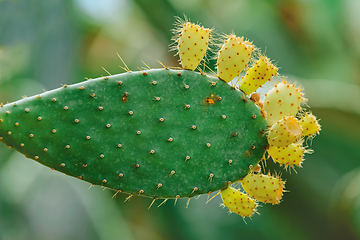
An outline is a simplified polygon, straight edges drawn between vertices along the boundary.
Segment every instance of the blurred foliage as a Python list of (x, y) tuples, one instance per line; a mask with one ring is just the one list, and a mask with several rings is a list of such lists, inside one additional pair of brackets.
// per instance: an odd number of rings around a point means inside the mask
[[(185, 208), (187, 200), (179, 200), (175, 207), (170, 200), (159, 208), (155, 206), (148, 210), (151, 199), (134, 197), (128, 203), (122, 203), (127, 195), (119, 194), (112, 199), (112, 191), (94, 187), (88, 190), (89, 184), (50, 170), (1, 145), (0, 150), (0, 240), (21, 239), (208, 239), (360, 239), (360, 127), (360, 14), (360, 2), (356, 0), (311, 1), (299, 0), (181, 0), (103, 0), (46, 1), (38, 0), (1, 0), (0, 5), (0, 102), (11, 102), (24, 96), (55, 88), (61, 85), (83, 81), (85, 77), (96, 77), (107, 74), (100, 67), (104, 67), (112, 74), (123, 72), (116, 51), (120, 54), (132, 70), (143, 66), (141, 60), (152, 67), (160, 67), (156, 59), (169, 66), (178, 66), (177, 60), (168, 49), (174, 16), (186, 14), (192, 21), (200, 23), (207, 27), (215, 27), (218, 34), (234, 32), (251, 40), (281, 67), (280, 73), (288, 76), (290, 81), (298, 81), (304, 86), (312, 112), (321, 119), (322, 133), (313, 141), (314, 154), (306, 156), (303, 169), (297, 169), (298, 174), (282, 171), (290, 192), (284, 194), (283, 202), (276, 206), (263, 205), (259, 210), (261, 215), (245, 220), (234, 214), (228, 215), (227, 210), (219, 208), (220, 196), (205, 205), (207, 195), (191, 201), (189, 207)], [(268, 168), (282, 169), (268, 161)]]

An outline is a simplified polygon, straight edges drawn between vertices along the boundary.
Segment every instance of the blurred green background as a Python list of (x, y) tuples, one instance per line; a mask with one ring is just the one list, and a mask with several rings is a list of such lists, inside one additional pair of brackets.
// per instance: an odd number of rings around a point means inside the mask
[[(123, 202), (127, 195), (119, 194), (112, 199), (113, 192), (96, 186), (88, 190), (89, 184), (51, 170), (9, 149), (4, 145), (0, 146), (0, 240), (27, 239), (47, 240), (66, 239), (108, 240), (115, 239), (207, 239), (360, 239), (360, 13), (360, 0), (153, 0), (75, 0), (71, 1), (51, 0), (0, 0), (0, 102), (9, 102), (66, 84), (83, 81), (85, 77), (94, 78), (106, 74), (101, 67), (105, 67), (112, 74), (123, 72), (115, 52), (119, 52), (131, 70), (143, 66), (141, 60), (153, 67), (161, 67), (155, 60), (159, 60), (168, 66), (178, 66), (177, 58), (168, 49), (175, 16), (187, 15), (191, 20), (216, 29), (218, 34), (234, 32), (251, 40), (281, 67), (280, 73), (304, 86), (313, 113), (321, 120), (322, 132), (313, 142), (314, 155), (307, 155), (302, 169), (297, 169), (298, 174), (283, 171), (283, 178), (287, 180), (287, 190), (280, 205), (274, 206), (263, 205), (259, 208), (260, 216), (256, 215), (245, 224), (242, 218), (235, 214), (228, 215), (227, 210), (219, 207), (221, 201), (219, 196), (206, 205), (206, 196), (191, 200), (189, 207), (185, 208), (187, 200), (179, 200), (175, 207), (172, 200), (159, 208), (155, 206), (148, 210), (151, 199), (134, 197), (127, 203)], [(269, 161), (269, 168), (281, 169)]]

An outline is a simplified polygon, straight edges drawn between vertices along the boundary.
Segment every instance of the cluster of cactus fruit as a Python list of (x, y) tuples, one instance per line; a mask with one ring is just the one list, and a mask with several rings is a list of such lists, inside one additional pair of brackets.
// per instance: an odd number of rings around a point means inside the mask
[[(315, 116), (301, 106), (305, 101), (302, 91), (279, 76), (277, 67), (250, 42), (233, 34), (222, 37), (216, 45), (211, 30), (190, 22), (179, 20), (176, 27), (173, 46), (180, 58), (181, 68), (143, 69), (94, 79), (46, 92), (11, 103), (1, 104), (0, 113), (0, 141), (30, 158), (53, 169), (89, 182), (94, 185), (99, 185), (115, 190), (115, 194), (122, 192), (129, 194), (128, 198), (137, 195), (154, 198), (151, 204), (157, 199), (164, 199), (163, 203), (169, 199), (190, 198), (201, 194), (219, 192), (212, 197), (220, 194), (224, 204), (232, 212), (249, 217), (255, 212), (259, 202), (278, 204), (282, 197), (285, 183), (280, 177), (264, 173), (258, 162), (271, 158), (275, 162), (290, 168), (300, 167), (304, 159), (304, 154), (310, 152), (303, 144), (320, 132), (320, 126)], [(199, 63), (205, 65), (206, 53), (217, 46), (217, 73), (207, 74), (199, 69)], [(267, 83), (275, 86), (263, 96), (257, 93), (257, 89)]]

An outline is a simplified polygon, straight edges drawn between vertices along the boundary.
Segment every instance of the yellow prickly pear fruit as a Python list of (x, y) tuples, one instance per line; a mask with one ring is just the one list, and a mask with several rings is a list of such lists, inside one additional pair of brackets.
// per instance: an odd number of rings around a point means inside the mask
[(244, 70), (248, 63), (251, 58), (251, 55), (254, 50), (254, 45), (252, 45), (252, 42), (244, 41), (243, 37), (237, 37), (233, 34), (228, 36), (218, 53), (217, 61), (218, 77), (226, 82), (230, 82), (232, 80), (237, 76)]
[(282, 198), (284, 186), (285, 183), (278, 177), (274, 177), (269, 174), (267, 175), (250, 173), (240, 181), (242, 185), (244, 190), (252, 197), (259, 201), (266, 203), (278, 204)]
[(244, 77), (242, 77), (242, 80), (239, 85), (239, 89), (243, 91), (246, 95), (248, 95), (256, 91), (262, 85), (268, 81), (270, 81), (273, 76), (277, 75), (277, 67), (275, 67), (267, 57), (263, 56), (255, 63), (255, 65), (249, 69)]
[(220, 191), (221, 197), (223, 201), (223, 203), (230, 211), (240, 215), (240, 216), (245, 217), (251, 217), (252, 215), (256, 210), (257, 204), (255, 200), (251, 198), (246, 194), (241, 192), (240, 191), (229, 186), (229, 187), (225, 189)]
[(283, 82), (276, 84), (269, 92), (265, 94), (264, 103), (264, 109), (267, 113), (267, 119), (269, 126), (273, 125), (277, 121), (281, 119), (284, 116), (288, 115), (295, 116), (300, 109), (300, 104), (306, 100), (302, 97), (303, 95), (300, 88), (296, 88), (294, 84), (292, 85), (284, 81)]
[(311, 114), (306, 113), (306, 115), (300, 119), (300, 125), (302, 128), (302, 134), (305, 136), (313, 136), (314, 134), (318, 134), (321, 129), (320, 125), (314, 115), (310, 113)]
[(270, 129), (268, 135), (268, 141), (270, 145), (272, 145), (280, 147), (284, 147), (296, 142), (302, 135), (302, 130), (299, 121), (295, 118), (291, 116), (288, 116), (284, 117), (280, 120), (274, 123), (272, 127)]
[(208, 48), (210, 37), (210, 29), (202, 27), (196, 24), (188, 22), (184, 22), (179, 28), (174, 30), (179, 34), (175, 37), (175, 41), (177, 44), (178, 56), (179, 54), (181, 64), (184, 69), (195, 70), (197, 66), (198, 66), (205, 55)]
[(296, 166), (301, 167), (301, 163), (302, 163), (304, 159), (303, 158), (304, 154), (306, 151), (304, 147), (302, 147), (302, 141), (295, 143), (289, 145), (285, 147), (279, 147), (271, 145), (268, 150), (269, 155), (271, 156), (274, 162), (278, 163), (282, 166), (284, 164), (286, 169), (289, 165), (291, 167), (295, 165)]

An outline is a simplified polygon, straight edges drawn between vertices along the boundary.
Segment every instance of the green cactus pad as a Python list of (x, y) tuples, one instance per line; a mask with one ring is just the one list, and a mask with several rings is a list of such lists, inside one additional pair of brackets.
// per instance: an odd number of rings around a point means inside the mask
[(246, 176), (251, 165), (255, 167), (266, 151), (267, 143), (265, 132), (268, 126), (257, 106), (242, 93), (217, 78), (186, 70), (155, 69), (144, 72), (131, 72), (95, 79), (64, 87), (2, 106), (0, 110), (0, 141), (28, 157), (56, 170), (92, 183), (128, 193), (157, 198), (189, 197), (226, 188), (230, 182), (236, 182)]

